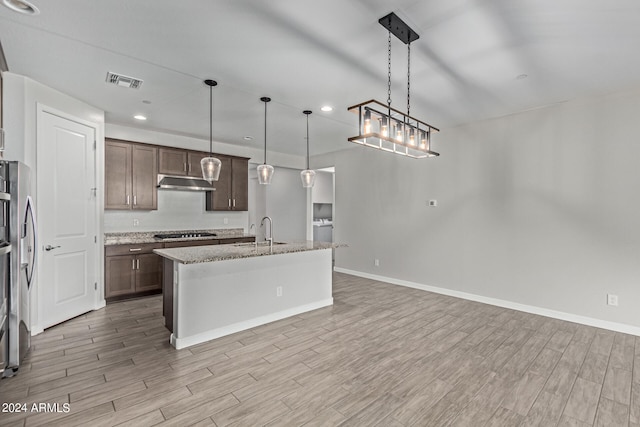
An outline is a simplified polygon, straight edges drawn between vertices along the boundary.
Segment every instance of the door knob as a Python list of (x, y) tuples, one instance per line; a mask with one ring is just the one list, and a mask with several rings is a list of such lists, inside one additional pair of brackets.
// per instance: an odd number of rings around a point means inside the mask
[(43, 248), (47, 251), (50, 251), (57, 248), (59, 248), (62, 246), (54, 246), (48, 245)]

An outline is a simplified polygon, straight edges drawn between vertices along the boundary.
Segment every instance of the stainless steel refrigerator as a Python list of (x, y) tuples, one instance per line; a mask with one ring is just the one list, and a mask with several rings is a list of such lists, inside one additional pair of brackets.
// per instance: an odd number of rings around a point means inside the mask
[(0, 233), (4, 232), (7, 244), (7, 258), (3, 261), (0, 254), (0, 271), (5, 281), (6, 306), (6, 324), (4, 348), (6, 352), (3, 363), (0, 367), (3, 371), (1, 376), (6, 377), (14, 375), (19, 368), (30, 347), (30, 294), (35, 265), (36, 229), (33, 204), (30, 194), (30, 171), (28, 167), (20, 162), (10, 161), (1, 161), (0, 166), (1, 183), (7, 200), (1, 203), (3, 210), (1, 215), (4, 228)]

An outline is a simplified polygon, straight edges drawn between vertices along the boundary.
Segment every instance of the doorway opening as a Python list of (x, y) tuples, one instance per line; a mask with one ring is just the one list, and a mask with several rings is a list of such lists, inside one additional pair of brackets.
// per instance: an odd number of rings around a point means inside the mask
[(310, 199), (308, 205), (308, 217), (307, 235), (309, 240), (332, 243), (334, 242), (335, 199), (335, 166), (315, 170), (316, 172), (316, 178), (315, 183), (310, 192)]

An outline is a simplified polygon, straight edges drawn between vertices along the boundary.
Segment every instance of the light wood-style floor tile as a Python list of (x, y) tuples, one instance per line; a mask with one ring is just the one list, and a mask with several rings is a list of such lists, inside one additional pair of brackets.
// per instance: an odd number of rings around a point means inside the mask
[(334, 277), (334, 305), (180, 350), (169, 346), (169, 333), (163, 326), (161, 297), (156, 296), (114, 303), (56, 326), (33, 338), (33, 347), (16, 377), (0, 380), (0, 400), (27, 403), (70, 404), (70, 412), (0, 414), (0, 426), (149, 426), (154, 425), (195, 426), (378, 426), (382, 427), (433, 426), (640, 426), (640, 337), (633, 336), (337, 273)]

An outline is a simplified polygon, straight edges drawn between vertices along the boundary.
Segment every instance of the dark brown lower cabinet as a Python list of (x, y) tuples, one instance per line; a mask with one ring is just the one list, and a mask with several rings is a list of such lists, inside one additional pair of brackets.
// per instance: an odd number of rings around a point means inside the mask
[(142, 292), (156, 290), (161, 291), (162, 287), (162, 272), (163, 258), (155, 254), (143, 254), (136, 256), (136, 292)]
[(127, 245), (105, 246), (105, 297), (108, 301), (156, 293), (160, 293), (162, 289), (162, 257), (152, 253), (153, 249), (159, 249), (164, 246), (160, 243), (157, 244)]

